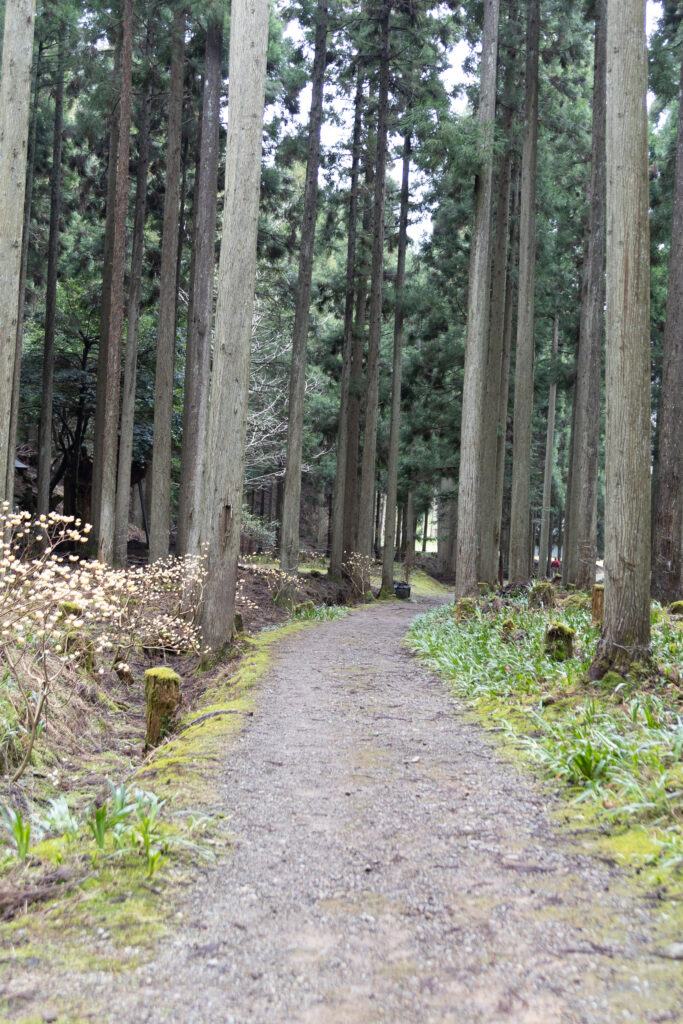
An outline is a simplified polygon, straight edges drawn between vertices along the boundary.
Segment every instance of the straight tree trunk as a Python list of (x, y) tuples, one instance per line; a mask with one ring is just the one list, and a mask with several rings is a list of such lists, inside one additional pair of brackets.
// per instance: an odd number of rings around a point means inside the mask
[(525, 117), (521, 187), (519, 282), (519, 300), (516, 347), (511, 512), (509, 572), (513, 583), (529, 579), (530, 481), (534, 362), (534, 303), (536, 240), (535, 222), (538, 120), (538, 85), (540, 0), (529, 0), (527, 12), (526, 52)]
[(517, 295), (516, 269), (519, 238), (519, 165), (512, 171), (510, 234), (510, 247), (506, 278), (503, 335), (503, 345), (500, 392), (496, 397), (497, 415), (499, 426), (496, 439), (495, 468), (494, 517), (493, 549), (496, 555), (496, 578), (499, 578), (501, 561), (509, 549), (509, 526), (504, 540), (503, 536), (503, 521), (505, 481), (511, 350), (515, 323), (514, 317)]
[(353, 326), (357, 224), (363, 95), (363, 75), (359, 65), (354, 108), (354, 120), (351, 173), (350, 178), (344, 328), (340, 406), (337, 443), (337, 457), (332, 509), (329, 575), (336, 579), (341, 579), (344, 553), (344, 522), (345, 490), (349, 443), (349, 416), (352, 354), (354, 337)]
[(683, 582), (682, 540), (683, 536), (683, 273), (683, 62), (681, 71), (671, 247), (669, 263), (669, 282), (663, 352), (661, 397), (659, 415), (659, 457), (655, 484), (652, 571), (653, 596), (662, 603), (669, 603), (681, 597)]
[(363, 358), (365, 347), (365, 334), (367, 314), (367, 285), (369, 273), (369, 253), (371, 246), (370, 240), (372, 221), (372, 187), (374, 180), (374, 168), (370, 154), (372, 147), (368, 144), (366, 156), (364, 202), (360, 251), (360, 266), (358, 274), (355, 319), (353, 331), (349, 394), (348, 433), (343, 535), (344, 539), (344, 558), (358, 550), (358, 518), (361, 406), (363, 395)]
[(470, 254), (467, 333), (462, 403), (456, 572), (455, 599), (476, 592), (479, 576), (482, 497), (483, 424), (490, 317), (491, 245), (493, 183), (493, 131), (495, 119), (499, 9), (499, 0), (485, 0), (479, 102), (477, 117), (482, 137), (479, 158), (480, 164), (475, 183), (474, 204), (474, 221)]
[(424, 515), (423, 533), (422, 542), (422, 547), (421, 549), (423, 554), (426, 553), (427, 543), (428, 538), (429, 518), (429, 508), (426, 508)]
[(59, 250), (59, 228), (61, 208), (61, 170), (63, 130), (64, 64), (66, 39), (65, 27), (61, 24), (59, 32), (56, 77), (54, 88), (55, 105), (54, 110), (52, 161), (50, 177), (50, 217), (46, 285), (41, 407), (39, 429), (39, 444), (37, 494), (37, 513), (47, 515), (50, 510), (50, 492), (52, 457), (52, 428), (57, 302), (57, 285)]
[(32, 192), (35, 162), (38, 119), (38, 97), (40, 86), (40, 75), (43, 46), (42, 41), (38, 46), (33, 71), (31, 91), (32, 98), (28, 144), (26, 182), (22, 233), (21, 258), (18, 292), (18, 305), (15, 352), (8, 445), (8, 458), (6, 470), (5, 499), (11, 509), (14, 502), (15, 459), (20, 393), (22, 352), (23, 348), (23, 327), (32, 203)]
[(409, 187), (411, 136), (409, 131), (404, 137), (398, 239), (397, 263), (395, 287), (394, 341), (389, 445), (387, 474), (386, 515), (381, 592), (382, 596), (393, 596), (394, 527), (397, 498), (400, 431), (400, 411), (401, 395), (404, 311), (403, 306), (409, 201)]
[[(479, 577), (493, 586), (498, 578), (502, 492), (498, 496), (496, 471), (499, 440), (505, 437), (507, 414), (507, 400), (509, 365), (509, 346), (506, 353), (505, 344), (506, 312), (508, 296), (510, 225), (514, 144), (512, 133), (515, 119), (514, 97), (518, 68), (517, 49), (509, 49), (506, 66), (503, 100), (502, 133), (506, 141), (498, 171), (496, 206), (496, 228), (493, 255), (490, 320), (486, 374), (486, 385), (482, 429), (480, 521), (481, 525)], [(508, 20), (513, 23), (517, 17), (517, 2), (510, 5)]]
[(412, 490), (409, 490), (406, 505), (406, 543), (404, 569), (405, 581), (409, 582), (414, 562), (415, 550), (415, 532), (414, 495)]
[(201, 515), (199, 504), (205, 442), (212, 334), (220, 112), (222, 45), (223, 41), (222, 22), (213, 19), (207, 26), (205, 50), (205, 76), (202, 106), (199, 169), (196, 187), (192, 282), (186, 356), (183, 419), (183, 434), (176, 552), (180, 554), (199, 554)]
[[(103, 469), (102, 460), (102, 440), (104, 429), (105, 401), (107, 382), (107, 366), (109, 335), (111, 324), (111, 308), (112, 278), (114, 265), (113, 250), (117, 190), (117, 171), (119, 138), (120, 90), (113, 104), (109, 119), (109, 143), (105, 229), (103, 252), (102, 287), (100, 306), (100, 321), (96, 387), (96, 400), (93, 432), (94, 438), (90, 505), (94, 539), (99, 538), (99, 522), (102, 494)], [(116, 45), (114, 64), (114, 79), (121, 82), (121, 42), (119, 38)]]
[(6, 0), (0, 86), (0, 426), (0, 501), (5, 501), (8, 466), (14, 464), (14, 452), (9, 450), (9, 440), (16, 345), (21, 271), (21, 246), (25, 193), (35, 14), (35, 0)]
[(124, 308), (124, 285), (126, 250), (126, 224), (127, 216), (132, 80), (132, 55), (133, 11), (132, 0), (124, 0), (123, 9), (118, 144), (116, 148), (116, 182), (111, 251), (111, 272), (107, 281), (109, 297), (105, 305), (109, 316), (103, 383), (102, 433), (95, 447), (94, 459), (101, 467), (101, 484), (98, 519), (98, 560), (111, 564), (113, 560), (116, 481), (118, 442), (121, 353)]
[(173, 391), (177, 297), (177, 263), (179, 247), (179, 224), (184, 72), (185, 10), (175, 10), (173, 22), (173, 37), (168, 107), (167, 153), (162, 240), (154, 402), (154, 433), (152, 467), (152, 500), (150, 512), (150, 562), (166, 557), (169, 550)]
[[(555, 414), (557, 386), (555, 375), (555, 369), (553, 364), (551, 381), (549, 392), (544, 473), (543, 496), (541, 515), (541, 528), (539, 546), (539, 559), (538, 576), (547, 576), (549, 556), (550, 522), (552, 487), (552, 473), (554, 457)], [(555, 314), (553, 329), (552, 360), (554, 365), (558, 353), (559, 345), (559, 318)]]
[(648, 81), (645, 24), (645, 0), (607, 0), (607, 128), (606, 145), (607, 185), (606, 397), (605, 600), (603, 629), (590, 673), (593, 678), (601, 678), (610, 668), (625, 674), (634, 662), (645, 663), (649, 660), (650, 626), (650, 320), (648, 133), (646, 98)]
[(376, 446), (379, 394), (379, 364), (382, 318), (382, 293), (384, 254), (384, 223), (388, 118), (391, 2), (387, 2), (381, 9), (379, 20), (380, 44), (380, 62), (377, 131), (377, 148), (373, 213), (373, 238), (370, 305), (370, 326), (368, 348), (365, 406), (365, 421), (358, 518), (358, 550), (361, 556), (370, 557), (372, 553), (372, 502), (375, 483)]
[(306, 359), (318, 190), (318, 175), (320, 159), (320, 137), (323, 114), (323, 87), (326, 64), (328, 11), (326, 0), (318, 0), (316, 15), (315, 54), (314, 60), (303, 217), (295, 309), (289, 394), (287, 445), (280, 555), (281, 570), (295, 577), (298, 568), (299, 550), (299, 535)]
[[(150, 160), (149, 145), (152, 96), (152, 82), (150, 76), (141, 104), (138, 131), (138, 158), (136, 174), (136, 196), (132, 245), (122, 400), (116, 500), (114, 561), (125, 566), (127, 559), (129, 500), (134, 428), (139, 322), (144, 249), (144, 231), (146, 219), (148, 173)], [(151, 59), (151, 41), (148, 29), (146, 49), (146, 56)]]
[(600, 420), (600, 381), (605, 287), (604, 280), (605, 218), (605, 116), (606, 35), (605, 0), (599, 0), (596, 17), (595, 39), (592, 146), (589, 218), (584, 245), (585, 255), (582, 278), (581, 313), (575, 386), (576, 400), (573, 422), (571, 503), (567, 508), (572, 542), (566, 552), (566, 580), (584, 589), (591, 589), (595, 581), (597, 549), (597, 497)]
[(253, 308), (256, 270), (256, 248), (261, 170), (262, 131), (269, 18), (269, 0), (233, 0), (229, 57), (230, 79), (225, 199), (220, 261), (213, 369), (209, 395), (206, 454), (204, 465), (202, 507), (204, 511), (203, 538), (207, 545), (207, 577), (200, 623), (205, 643), (211, 650), (219, 650), (230, 640), (234, 630), (234, 607), (240, 532)]

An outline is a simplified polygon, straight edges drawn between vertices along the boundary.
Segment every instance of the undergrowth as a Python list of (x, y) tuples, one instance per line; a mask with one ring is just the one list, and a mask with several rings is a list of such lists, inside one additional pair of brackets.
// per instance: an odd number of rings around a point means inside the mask
[[(612, 827), (646, 825), (656, 842), (655, 860), (662, 866), (683, 874), (683, 697), (680, 674), (683, 663), (683, 629), (658, 606), (653, 607), (652, 646), (658, 672), (647, 679), (626, 678), (617, 683), (587, 683), (587, 671), (598, 637), (586, 603), (574, 594), (552, 611), (529, 607), (526, 594), (505, 603), (478, 601), (471, 617), (457, 623), (451, 606), (417, 618), (408, 635), (408, 645), (424, 662), (448, 680), (454, 692), (494, 717), (530, 761), (541, 768), (546, 776), (567, 784), (575, 801), (593, 803)], [(573, 659), (556, 663), (544, 652), (544, 636), (551, 617), (575, 630)]]

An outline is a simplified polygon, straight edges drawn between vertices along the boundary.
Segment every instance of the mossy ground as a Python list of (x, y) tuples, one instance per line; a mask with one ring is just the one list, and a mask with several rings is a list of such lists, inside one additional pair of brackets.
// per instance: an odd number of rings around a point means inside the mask
[[(299, 621), (244, 641), (244, 655), (234, 671), (220, 672), (208, 692), (181, 724), (178, 733), (153, 752), (128, 781), (130, 785), (154, 791), (165, 803), (157, 843), (169, 860), (150, 879), (144, 858), (135, 850), (116, 851), (110, 839), (100, 852), (87, 834), (47, 839), (33, 846), (25, 865), (12, 868), (14, 885), (32, 884), (37, 877), (50, 876), (58, 866), (83, 879), (76, 885), (0, 924), (0, 989), (16, 967), (44, 963), (85, 974), (95, 971), (117, 973), (153, 959), (158, 941), (178, 924), (174, 893), (190, 883), (198, 865), (229, 849), (230, 839), (224, 802), (215, 785), (217, 769), (256, 703), (254, 689), (270, 665), (273, 647), (285, 636), (306, 628), (312, 623)], [(0, 1020), (31, 1020), (21, 1016), (21, 1000), (0, 998)], [(89, 1017), (75, 996), (72, 1006), (60, 1005), (60, 1019), (74, 1023)], [(98, 767), (120, 777), (122, 766), (112, 751)]]
[[(602, 681), (590, 683), (586, 676), (591, 644), (597, 641), (598, 632), (587, 620), (591, 597), (578, 592), (560, 596), (552, 615), (578, 628), (580, 649), (570, 661), (553, 665), (542, 653), (542, 638), (549, 616), (541, 610), (533, 613), (514, 602), (495, 609), (489, 601), (479, 601), (475, 619), (458, 625), (448, 612), (429, 617), (426, 633), (418, 622), (412, 631), (409, 646), (431, 666), (452, 681), (454, 693), (465, 700), (464, 711), (469, 719), (486, 725), (500, 754), (519, 764), (539, 763), (537, 758), (529, 756), (538, 740), (556, 728), (560, 739), (569, 722), (581, 724), (586, 707), (595, 714), (613, 715), (616, 722), (637, 715), (639, 722), (654, 709), (661, 709), (671, 723), (676, 721), (680, 702), (680, 640), (675, 625), (661, 609), (653, 607), (655, 657), (659, 662), (659, 674), (647, 679), (618, 677), (618, 690)], [(644, 788), (660, 776), (669, 782), (662, 809), (650, 810), (646, 803), (621, 811), (618, 795), (607, 786), (567, 786), (559, 771), (555, 777), (554, 794), (561, 798), (554, 816), (580, 839), (580, 847), (627, 869), (632, 880), (650, 900), (654, 893), (665, 930), (673, 939), (683, 931), (683, 844), (681, 790), (683, 771), (673, 729), (671, 750), (664, 747), (660, 765), (644, 741), (641, 764), (636, 764)], [(455, 630), (469, 634), (449, 649)], [(554, 778), (546, 763), (546, 777)]]

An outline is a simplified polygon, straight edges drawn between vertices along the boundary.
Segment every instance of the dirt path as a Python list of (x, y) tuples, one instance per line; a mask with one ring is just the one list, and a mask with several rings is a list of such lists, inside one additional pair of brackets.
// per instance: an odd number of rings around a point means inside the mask
[[(462, 720), (441, 683), (423, 670), (399, 645), (416, 605), (379, 605), (289, 637), (278, 647), (274, 666), (260, 690), (258, 706), (219, 777), (235, 845), (231, 856), (199, 880), (188, 896), (178, 893), (179, 932), (160, 946), (156, 962), (113, 978), (94, 972), (78, 984), (90, 1019), (97, 1021), (262, 1024), (429, 1024), (492, 1022), (523, 1024), (683, 1020), (682, 964), (657, 957), (647, 909), (629, 896), (617, 870), (585, 855), (548, 822), (543, 791), (500, 760), (481, 729)], [(66, 997), (73, 979), (54, 980)]]

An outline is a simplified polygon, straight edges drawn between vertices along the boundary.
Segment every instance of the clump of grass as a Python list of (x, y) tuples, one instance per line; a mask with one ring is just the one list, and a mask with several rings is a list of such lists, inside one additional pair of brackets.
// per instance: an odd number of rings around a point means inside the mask
[(548, 776), (565, 783), (578, 801), (594, 800), (615, 823), (642, 822), (659, 830), (669, 867), (683, 868), (683, 721), (678, 701), (683, 650), (683, 631), (666, 615), (654, 616), (652, 647), (659, 673), (648, 681), (625, 679), (615, 687), (586, 683), (587, 671), (599, 632), (591, 625), (589, 609), (581, 602), (569, 601), (552, 615), (575, 631), (575, 657), (558, 664), (545, 655), (543, 641), (549, 615), (541, 609), (530, 609), (524, 594), (494, 613), (486, 602), (479, 602), (474, 615), (458, 624), (448, 607), (416, 619), (407, 638), (408, 646), (433, 669), (449, 681), (455, 694), (489, 710), (502, 720), (524, 754)]
[(321, 622), (340, 619), (346, 617), (349, 613), (349, 609), (341, 606), (315, 605), (311, 602), (304, 602), (295, 607), (292, 614), (293, 618), (304, 621), (316, 621)]

